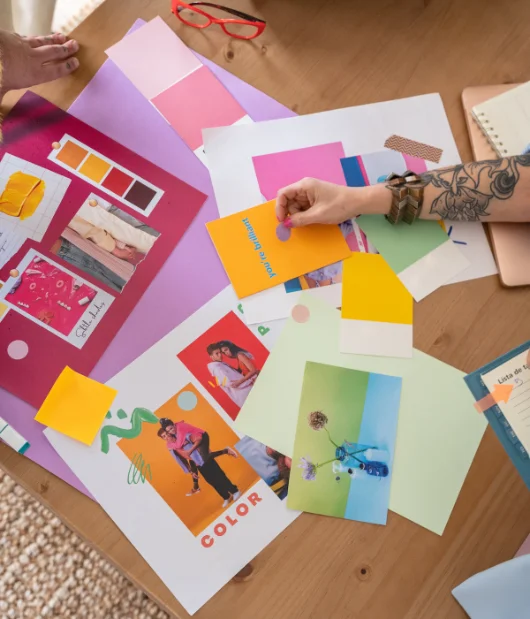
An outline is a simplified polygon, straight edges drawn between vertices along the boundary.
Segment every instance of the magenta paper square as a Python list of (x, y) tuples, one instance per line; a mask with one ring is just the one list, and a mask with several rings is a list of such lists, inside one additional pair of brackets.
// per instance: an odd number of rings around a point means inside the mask
[(253, 157), (253, 162), (259, 185), (262, 194), (267, 201), (275, 198), (279, 189), (296, 182), (305, 177), (310, 177), (344, 186), (346, 184), (340, 160), (345, 157), (342, 142), (332, 143), (264, 155)]

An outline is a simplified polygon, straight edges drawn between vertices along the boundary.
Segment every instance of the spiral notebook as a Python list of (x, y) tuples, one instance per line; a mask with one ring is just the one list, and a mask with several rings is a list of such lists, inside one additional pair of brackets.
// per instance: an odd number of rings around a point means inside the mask
[(472, 108), (472, 115), (486, 136), (489, 142), (499, 157), (520, 155), (530, 142), (530, 81), (492, 98)]
[[(488, 227), (501, 282), (505, 287), (530, 285), (530, 271), (527, 267), (530, 263), (530, 223), (490, 223)], [(485, 103), (499, 99), (501, 94), (510, 92), (516, 89), (519, 85), (508, 84), (468, 87), (462, 92), (462, 101), (471, 144), (475, 161), (494, 159), (497, 155), (479, 125), (474, 119), (472, 110), (484, 107)], [(530, 142), (530, 131), (526, 133), (527, 139), (524, 144)]]

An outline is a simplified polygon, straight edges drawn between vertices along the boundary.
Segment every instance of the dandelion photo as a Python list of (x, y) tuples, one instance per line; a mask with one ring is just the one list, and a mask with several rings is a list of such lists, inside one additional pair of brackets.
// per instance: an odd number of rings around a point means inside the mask
[(401, 378), (308, 362), (305, 370), (295, 443), (293, 464), (288, 501), (289, 508), (326, 515), (381, 524), (386, 524), (388, 508), (392, 463), (401, 391)]

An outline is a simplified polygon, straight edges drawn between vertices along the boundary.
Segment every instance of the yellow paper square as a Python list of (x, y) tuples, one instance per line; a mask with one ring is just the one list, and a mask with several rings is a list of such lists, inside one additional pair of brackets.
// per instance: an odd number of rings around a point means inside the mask
[(342, 303), (341, 314), (343, 318), (348, 319), (403, 324), (412, 324), (413, 312), (413, 298), (381, 255), (356, 252), (343, 262)]
[(100, 182), (110, 168), (111, 166), (109, 163), (92, 154), (90, 154), (79, 170), (79, 173), (84, 175), (96, 183)]
[(229, 278), (238, 297), (242, 298), (273, 287), (306, 273), (337, 262), (349, 256), (351, 252), (338, 226), (316, 225), (293, 229), (289, 231), (282, 226), (279, 233), (290, 234), (289, 240), (281, 241), (277, 235), (277, 230), (280, 225), (275, 217), (275, 202), (271, 201), (252, 208), (208, 223), (207, 228)]
[(117, 393), (116, 390), (82, 375), (66, 366), (51, 389), (36, 415), (35, 420), (59, 432), (90, 446), (94, 439)]

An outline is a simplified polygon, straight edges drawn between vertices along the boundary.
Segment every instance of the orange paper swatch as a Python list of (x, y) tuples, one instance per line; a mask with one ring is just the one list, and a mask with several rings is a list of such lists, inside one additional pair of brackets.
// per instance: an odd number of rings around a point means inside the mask
[(242, 298), (273, 287), (291, 279), (339, 261), (349, 256), (351, 252), (338, 226), (324, 225), (314, 225), (289, 230), (277, 221), (275, 214), (275, 202), (272, 201), (208, 223), (207, 228), (229, 278), (238, 297)]

